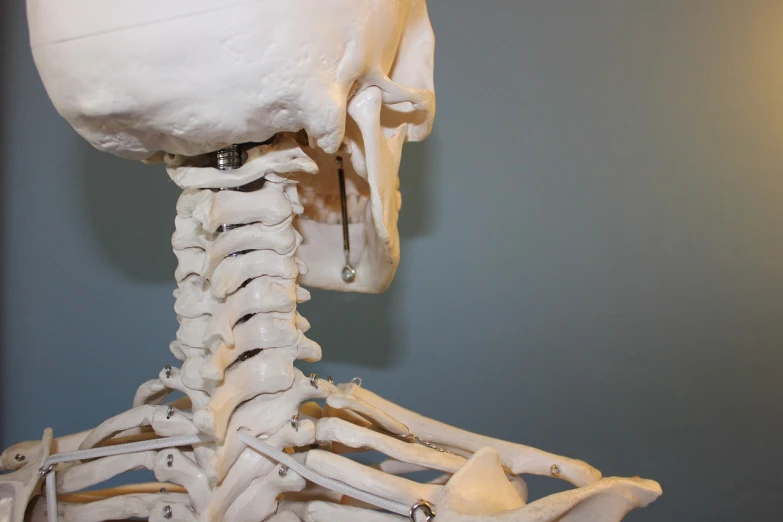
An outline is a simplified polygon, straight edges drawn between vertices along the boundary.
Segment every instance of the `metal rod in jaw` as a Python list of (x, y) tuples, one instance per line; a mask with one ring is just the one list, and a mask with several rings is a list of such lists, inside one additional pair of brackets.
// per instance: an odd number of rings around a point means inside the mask
[(350, 264), (350, 249), (349, 226), (347, 204), (347, 199), (345, 183), (345, 173), (343, 167), (343, 158), (337, 155), (336, 160), (339, 184), (342, 221), (343, 247), (345, 258), (345, 265), (342, 270), (341, 275), (344, 282), (351, 283), (355, 280), (356, 271)]

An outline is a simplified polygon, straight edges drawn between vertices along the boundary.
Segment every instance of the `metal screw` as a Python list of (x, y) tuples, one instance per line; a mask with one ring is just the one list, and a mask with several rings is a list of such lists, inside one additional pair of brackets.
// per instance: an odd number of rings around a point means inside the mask
[(171, 419), (174, 413), (174, 407), (170, 405), (167, 410), (166, 417), (167, 420)]
[(38, 470), (41, 476), (45, 476), (51, 472), (52, 472), (55, 466), (54, 464), (50, 464), (50, 465), (46, 467), (42, 467)]
[(334, 384), (334, 380), (332, 376), (330, 374), (327, 378), (327, 380), (330, 384)]
[(164, 519), (171, 519), (173, 515), (173, 511), (171, 505), (167, 505), (163, 507), (163, 515)]
[(166, 459), (166, 463), (167, 467), (172, 468), (173, 466), (174, 458), (173, 454), (168, 454)]
[(298, 431), (299, 427), (298, 429), (299, 414), (297, 413), (292, 417), (290, 422), (295, 431)]
[(346, 264), (342, 269), (341, 276), (342, 280), (346, 283), (351, 283), (355, 280), (356, 272), (354, 268), (350, 264)]
[(14, 459), (18, 462), (22, 462), (26, 460), (26, 456), (22, 454), (16, 454), (14, 457)]
[(283, 465), (282, 464), (278, 470), (278, 473), (280, 477), (285, 477), (287, 474), (289, 470), (289, 469), (287, 466)]
[(431, 522), (435, 518), (436, 514), (432, 505), (428, 502), (424, 500), (420, 500), (412, 506), (409, 512), (409, 519), (413, 522), (417, 522), (416, 514), (420, 511), (423, 513), (425, 522)]
[(314, 387), (318, 389), (318, 377), (316, 373), (311, 373), (309, 379), (310, 384)]
[(167, 493), (168, 491), (165, 487), (164, 488), (160, 488), (160, 493)]
[(550, 469), (551, 474), (555, 477), (559, 477), (561, 473), (561, 471), (558, 465), (557, 464), (553, 464)]
[(166, 378), (171, 378), (173, 369), (171, 365), (166, 365), (164, 368), (164, 374)]
[(217, 160), (217, 169), (222, 170), (232, 170), (242, 166), (242, 153), (238, 145), (234, 144), (216, 152)]

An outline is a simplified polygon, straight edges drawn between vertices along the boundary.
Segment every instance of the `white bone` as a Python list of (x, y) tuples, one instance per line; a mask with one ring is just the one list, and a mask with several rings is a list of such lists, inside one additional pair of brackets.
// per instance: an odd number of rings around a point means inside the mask
[(233, 522), (253, 522), (266, 519), (275, 512), (278, 503), (277, 499), (281, 492), (298, 491), (304, 488), (306, 484), (305, 480), (293, 472), (282, 475), (274, 470), (253, 480), (247, 488), (231, 506), (227, 511), (223, 520)]
[[(203, 407), (210, 400), (210, 396), (203, 391), (188, 387), (183, 381), (183, 374), (181, 369), (173, 367), (161, 370), (159, 375), (159, 379), (164, 386), (172, 390), (180, 391), (189, 398), (193, 409), (198, 409)], [(167, 372), (171, 374), (168, 377)]]
[(344, 387), (346, 393), (353, 395), (404, 422), (414, 434), (432, 443), (465, 449), (474, 452), (484, 447), (491, 447), (498, 451), (504, 464), (516, 474), (527, 473), (545, 475), (551, 475), (552, 466), (557, 465), (560, 478), (578, 486), (590, 484), (600, 479), (600, 472), (584, 462), (555, 455), (522, 445), (499, 440), (471, 433), (427, 418), (403, 408), (380, 397), (366, 389), (350, 383)]
[(22, 522), (24, 517), (27, 505), (41, 479), (39, 470), (49, 455), (49, 450), (52, 444), (52, 430), (48, 427), (44, 432), (41, 440), (34, 451), (25, 452), (25, 465), (19, 469), (8, 474), (0, 475), (0, 521), (7, 522)]
[[(241, 453), (238, 460), (233, 464), (225, 477), (215, 489), (205, 515), (208, 520), (221, 520), (226, 511), (247, 488), (248, 484), (258, 478), (268, 474), (277, 468), (277, 464), (250, 448), (245, 448)], [(279, 430), (263, 441), (279, 450), (290, 446), (306, 446), (314, 441), (315, 428), (312, 422), (303, 419), (295, 429), (290, 423), (283, 424)]]
[(258, 250), (240, 256), (226, 258), (216, 267), (211, 277), (216, 283), (211, 286), (212, 295), (222, 299), (228, 294), (235, 292), (241, 284), (250, 279), (264, 275), (289, 279), (295, 279), (300, 272), (292, 252), (287, 255), (281, 255), (271, 250)]
[(196, 249), (196, 248), (206, 250), (212, 243), (213, 236), (202, 229), (199, 222), (192, 216), (184, 218), (179, 215), (175, 217), (175, 230), (172, 236), (172, 245), (175, 251), (183, 250)]
[(133, 400), (133, 405), (134, 407), (146, 404), (160, 404), (164, 402), (166, 398), (172, 391), (172, 389), (166, 386), (158, 379), (153, 379), (147, 381), (138, 387)]
[[(291, 224), (290, 217), (285, 222), (272, 226), (268, 226), (261, 223), (250, 224), (221, 233), (206, 249), (207, 253), (207, 261), (201, 272), (206, 276), (210, 277), (218, 264), (229, 255), (250, 250), (271, 250), (281, 255), (291, 253), (296, 247), (299, 239)], [(213, 291), (213, 296), (222, 297), (236, 289), (228, 289), (224, 291)]]
[(223, 191), (215, 193), (206, 190), (208, 195), (195, 207), (192, 214), (205, 230), (209, 233), (215, 233), (220, 226), (225, 224), (238, 225), (245, 225), (253, 223), (261, 223), (267, 226), (272, 226), (280, 224), (291, 216), (293, 212), (292, 206), (282, 189), (270, 184), (257, 191), (246, 193), (234, 191)]
[(208, 392), (212, 390), (214, 385), (203, 378), (201, 369), (209, 358), (210, 354), (205, 348), (198, 348), (185, 345), (178, 341), (172, 342), (172, 351), (176, 350), (182, 353), (184, 361), (180, 372), (180, 376), (184, 385), (191, 389), (199, 390)]
[(141, 426), (150, 425), (159, 436), (193, 435), (198, 433), (191, 420), (180, 411), (175, 409), (169, 416), (169, 407), (161, 405), (143, 405), (124, 412), (105, 421), (91, 432), (80, 445), (79, 449), (88, 449), (94, 447), (102, 441), (120, 432)]
[(192, 217), (195, 209), (202, 203), (210, 198), (213, 194), (212, 190), (207, 189), (189, 188), (185, 188), (182, 192), (177, 200), (176, 207), (176, 211), (177, 215), (183, 218), (187, 218)]
[(169, 175), (181, 188), (234, 188), (253, 182), (268, 173), (284, 174), (298, 172), (304, 172), (310, 174), (318, 174), (318, 166), (305, 154), (294, 140), (286, 137), (276, 141), (272, 144), (255, 147), (247, 151), (247, 159), (241, 167), (228, 172), (207, 168), (183, 166), (180, 165), (186, 158), (182, 156), (166, 155), (166, 161)]
[(352, 448), (371, 448), (395, 459), (427, 469), (435, 469), (446, 472), (453, 473), (465, 463), (465, 459), (458, 456), (440, 452), (418, 444), (405, 442), (355, 425), (338, 418), (327, 418), (316, 421), (316, 440), (320, 442), (328, 441), (337, 442)]
[[(177, 505), (187, 502), (187, 496), (179, 493), (162, 493), (156, 494), (141, 493), (120, 495), (85, 503), (58, 502), (58, 517), (60, 522), (101, 522), (109, 520), (122, 520), (135, 517), (146, 518), (153, 512), (158, 503)], [(39, 497), (32, 508), (30, 522), (47, 522), (46, 504), (43, 497)], [(195, 520), (189, 520), (179, 519), (183, 522), (195, 522)], [(164, 522), (172, 522), (173, 518)]]
[[(200, 371), (204, 379), (215, 381), (223, 380), (224, 370), (241, 356), (245, 353), (251, 350), (250, 345), (244, 347), (244, 349), (236, 346), (229, 346), (224, 343), (220, 343), (215, 351), (203, 364)], [(321, 349), (319, 345), (313, 341), (305, 337), (300, 330), (297, 333), (297, 337), (292, 346), (284, 348), (295, 354), (296, 359), (312, 362), (320, 360), (321, 356)]]
[(192, 276), (181, 281), (178, 288), (174, 291), (175, 303), (175, 311), (179, 317), (196, 318), (205, 315), (211, 314), (215, 304), (209, 293), (205, 288), (205, 280), (198, 276)]
[(180, 325), (177, 331), (177, 341), (182, 345), (193, 347), (205, 347), (203, 340), (211, 319), (210, 315), (205, 315), (195, 318), (190, 318), (182, 317), (178, 319)]
[(363, 491), (385, 498), (394, 500), (412, 505), (421, 499), (432, 503), (436, 502), (442, 487), (435, 485), (418, 483), (398, 476), (390, 475), (340, 456), (321, 450), (309, 450), (304, 455), (304, 463), (310, 468), (326, 476), (343, 482)]
[(209, 346), (220, 340), (228, 344), (234, 345), (232, 330), (241, 318), (254, 314), (290, 313), (295, 309), (298, 299), (298, 286), (293, 280), (263, 276), (251, 280), (247, 285), (226, 298), (224, 303), (214, 303), (212, 319), (205, 334), (204, 343)]
[(295, 376), (293, 362), (295, 355), (284, 349), (271, 349), (263, 351), (240, 364), (226, 374), (223, 385), (218, 388), (208, 404), (194, 414), (193, 422), (199, 430), (215, 437), (221, 442), (224, 438), (229, 418), (239, 404), (260, 394), (271, 394), (286, 390), (292, 386)]
[(330, 392), (327, 398), (327, 404), (333, 408), (350, 410), (375, 425), (394, 435), (405, 437), (410, 435), (410, 431), (407, 426), (381, 409), (377, 408), (353, 394), (344, 392), (341, 388), (329, 383), (324, 383), (328, 388)]
[(158, 452), (154, 457), (153, 467), (156, 478), (161, 481), (174, 483), (186, 487), (192, 506), (197, 513), (201, 512), (209, 497), (211, 489), (208, 478), (204, 470), (185, 453), (175, 448), (169, 448)]
[(197, 247), (173, 251), (178, 261), (178, 265), (175, 271), (175, 281), (180, 282), (190, 275), (200, 275), (206, 260), (207, 255), (203, 248)]
[(121, 473), (142, 470), (150, 470), (154, 467), (156, 451), (143, 452), (105, 457), (93, 460), (89, 462), (75, 464), (62, 470), (58, 469), (56, 475), (56, 485), (58, 493), (68, 493), (82, 490), (108, 480)]
[(245, 445), (238, 439), (237, 433), (240, 428), (247, 428), (253, 436), (261, 438), (268, 437), (277, 432), (286, 424), (290, 424), (294, 416), (298, 413), (300, 404), (309, 399), (324, 397), (327, 392), (323, 386), (313, 387), (308, 379), (300, 370), (295, 370), (296, 375), (292, 385), (288, 390), (275, 394), (268, 394), (260, 395), (240, 406), (234, 413), (230, 420), (223, 445), (218, 447), (215, 456), (215, 467), (219, 481), (223, 478), (230, 467), (245, 449)]

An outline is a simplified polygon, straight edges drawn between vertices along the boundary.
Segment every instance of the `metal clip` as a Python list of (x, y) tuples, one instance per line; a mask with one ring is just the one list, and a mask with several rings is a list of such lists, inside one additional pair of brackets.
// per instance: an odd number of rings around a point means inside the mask
[(412, 506), (409, 513), (409, 517), (412, 522), (417, 522), (416, 515), (419, 510), (424, 514), (424, 518), (425, 522), (431, 522), (435, 518), (436, 514), (432, 505), (428, 502), (424, 500), (420, 500)]

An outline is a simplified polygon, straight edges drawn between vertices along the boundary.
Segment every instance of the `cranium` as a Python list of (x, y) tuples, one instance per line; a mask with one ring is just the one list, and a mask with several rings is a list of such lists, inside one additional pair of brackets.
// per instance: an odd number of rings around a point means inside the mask
[[(96, 148), (127, 158), (155, 161), (167, 154), (194, 157), (235, 144), (256, 144), (289, 133), (307, 146), (303, 148), (318, 165), (319, 175), (299, 175), (305, 214), (297, 226), (305, 239), (298, 254), (310, 268), (302, 278), (304, 284), (332, 289), (372, 292), (384, 291), (393, 277), (399, 260), (397, 217), (400, 205), (398, 173), (403, 141), (423, 139), (429, 134), (434, 116), (433, 67), (434, 40), (424, 0), (295, 0), (273, 1), (171, 0), (163, 3), (152, 0), (117, 1), (81, 0), (59, 2), (27, 1), (33, 56), (48, 93), (59, 113)], [(351, 251), (350, 260), (356, 271), (353, 283), (346, 283), (340, 276), (345, 263), (335, 158), (344, 158)]]

